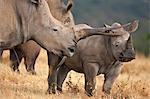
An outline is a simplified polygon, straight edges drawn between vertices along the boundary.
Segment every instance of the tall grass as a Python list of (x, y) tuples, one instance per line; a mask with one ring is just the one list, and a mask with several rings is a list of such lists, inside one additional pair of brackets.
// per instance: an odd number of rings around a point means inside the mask
[[(22, 60), (22, 62), (20, 68), (20, 74), (13, 72), (12, 71), (9, 66), (9, 61), (8, 56), (9, 56), (8, 52), (5, 52), (3, 57), (3, 61), (0, 65), (0, 99), (84, 99), (84, 98), (88, 99), (89, 97), (86, 96), (84, 92), (84, 78), (83, 74), (80, 74), (72, 71), (69, 73), (67, 78), (63, 86), (63, 93), (62, 93), (58, 95), (47, 95), (46, 92), (48, 85), (47, 86), (47, 81), (48, 69), (46, 52), (42, 50), (39, 57), (38, 58), (36, 64), (36, 69), (37, 75), (30, 75), (26, 72), (25, 67)], [(142, 55), (138, 55), (136, 59), (133, 61), (129, 63), (124, 64), (122, 71), (120, 75), (114, 84), (111, 92), (111, 96), (115, 99), (150, 99), (150, 58), (146, 58)], [(97, 76), (97, 80), (95, 93), (92, 99), (101, 99), (103, 95), (102, 89), (103, 79), (104, 81), (103, 75)]]

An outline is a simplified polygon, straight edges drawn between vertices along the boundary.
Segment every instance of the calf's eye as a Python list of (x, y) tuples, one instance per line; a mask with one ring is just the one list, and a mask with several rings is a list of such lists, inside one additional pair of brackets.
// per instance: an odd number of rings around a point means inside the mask
[(116, 42), (115, 47), (118, 47), (119, 46), (119, 42)]
[(57, 29), (53, 28), (53, 31), (59, 31)]

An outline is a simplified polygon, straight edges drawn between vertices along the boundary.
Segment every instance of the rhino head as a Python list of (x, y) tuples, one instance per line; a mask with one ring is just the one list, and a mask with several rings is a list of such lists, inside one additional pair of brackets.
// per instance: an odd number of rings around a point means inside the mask
[[(111, 48), (114, 57), (118, 60), (122, 62), (127, 62), (132, 60), (135, 59), (135, 51), (133, 46), (131, 33), (135, 31), (136, 31), (136, 30), (138, 27), (138, 21), (132, 21), (134, 22), (130, 23), (131, 24), (125, 27), (120, 28), (112, 30), (110, 30), (114, 33), (120, 34), (120, 35), (112, 37), (111, 38), (111, 46), (112, 50)], [(113, 25), (112, 23), (112, 26), (105, 25), (106, 27), (113, 28), (120, 26), (122, 25), (118, 23), (114, 23)]]

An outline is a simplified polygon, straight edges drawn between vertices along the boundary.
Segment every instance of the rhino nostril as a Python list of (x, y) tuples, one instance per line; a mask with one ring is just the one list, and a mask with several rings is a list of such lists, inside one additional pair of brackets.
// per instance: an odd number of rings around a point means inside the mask
[(72, 47), (68, 48), (71, 53), (74, 53), (75, 51), (75, 47)]

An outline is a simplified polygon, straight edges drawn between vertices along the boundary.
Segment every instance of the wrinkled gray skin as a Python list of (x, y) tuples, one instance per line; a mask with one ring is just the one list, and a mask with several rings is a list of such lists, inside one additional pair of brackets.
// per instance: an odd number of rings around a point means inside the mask
[[(111, 36), (92, 36), (82, 40), (77, 43), (77, 48), (75, 54), (74, 53), (73, 57), (67, 58), (66, 62), (60, 67), (58, 71), (57, 82), (57, 90), (62, 91), (62, 85), (67, 75), (70, 70), (73, 70), (79, 73), (84, 73), (85, 79), (85, 90), (88, 96), (92, 96), (95, 88), (96, 80), (96, 76), (102, 74), (104, 74), (104, 78), (105, 78), (103, 86), (103, 89), (104, 93), (109, 94), (110, 94), (110, 91), (115, 80), (118, 76), (120, 72), (122, 65), (123, 62), (128, 62), (134, 59), (135, 59), (135, 52), (132, 44), (132, 40), (131, 36), (129, 32), (134, 32), (137, 28), (137, 26), (132, 26), (136, 24), (131, 24), (127, 32), (124, 28), (122, 28), (115, 30), (112, 31), (117, 32), (121, 32), (124, 34), (120, 36), (109, 37)], [(115, 23), (110, 27), (113, 27), (119, 25), (121, 25), (117, 23)]]

